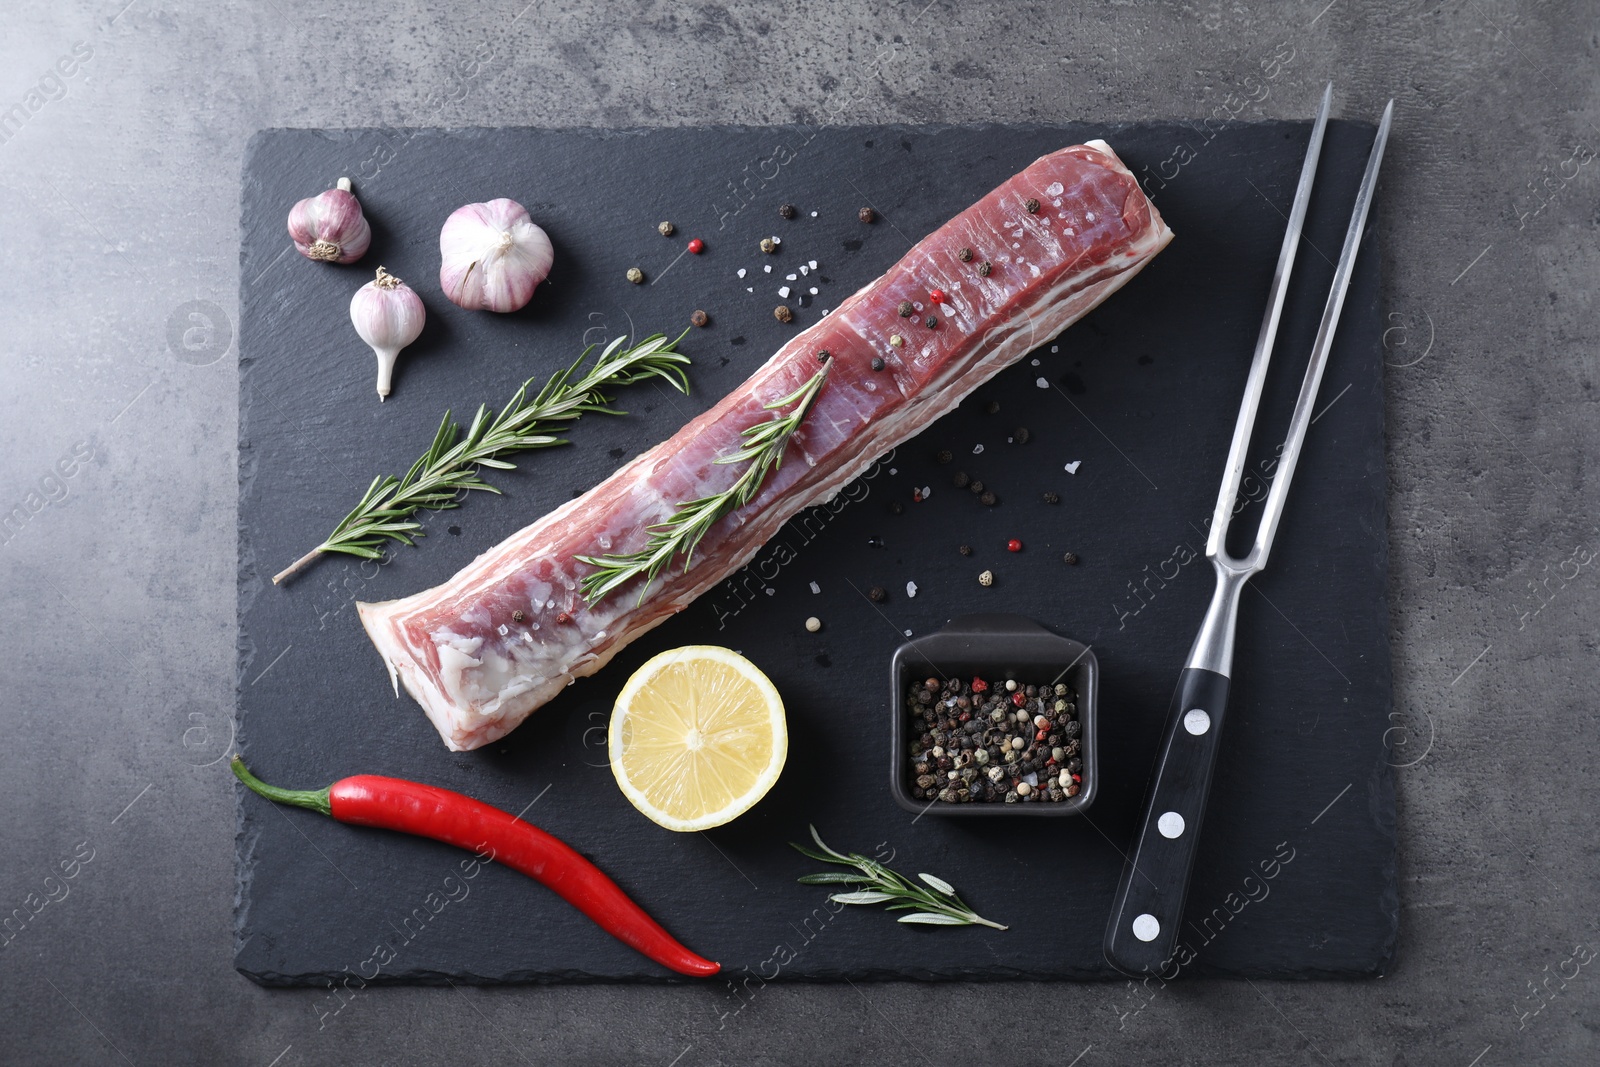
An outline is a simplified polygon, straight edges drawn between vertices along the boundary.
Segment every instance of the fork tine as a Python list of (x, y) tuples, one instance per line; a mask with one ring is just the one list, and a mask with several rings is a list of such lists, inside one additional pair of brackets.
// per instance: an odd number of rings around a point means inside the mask
[(1391, 98), (1384, 110), (1356, 199), (1340, 256), (1286, 439), (1248, 562), (1256, 571), (1265, 565), (1282, 513), (1285, 500), (1311, 419), (1315, 403), (1364, 231), (1392, 121), (1394, 102)]
[(1326, 86), (1311, 133), (1255, 350), (1208, 536), (1207, 556), (1215, 558), (1225, 553), (1226, 534), (1241, 481), (1254, 424), (1300, 238), (1331, 106), (1332, 82)]

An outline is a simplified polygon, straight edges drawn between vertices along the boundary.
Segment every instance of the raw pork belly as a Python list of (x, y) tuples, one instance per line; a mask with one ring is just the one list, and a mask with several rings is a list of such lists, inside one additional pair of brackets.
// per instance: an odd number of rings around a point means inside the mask
[[(422, 706), (451, 750), (473, 749), (500, 738), (577, 678), (598, 672), (626, 644), (661, 623), (749, 561), (786, 521), (804, 508), (825, 502), (882, 454), (914, 435), (1003, 368), (1059, 333), (1131, 278), (1173, 235), (1109, 145), (1093, 141), (1044, 156), (920, 242), (901, 261), (787, 344), (733, 393), (599, 485), (523, 529), (435, 588), (399, 600), (359, 605), (361, 620), (392, 674)], [(647, 527), (667, 519), (679, 503), (727, 489), (741, 468), (714, 462), (739, 448), (741, 431), (774, 415), (762, 406), (791, 393), (815, 374), (821, 349), (830, 352), (834, 363), (810, 415), (790, 440), (784, 463), (747, 506), (723, 519), (704, 536), (686, 572), (680, 560), (666, 569), (640, 602), (637, 579), (592, 607), (580, 595), (579, 582), (591, 570), (575, 556), (629, 553), (643, 546)], [(916, 314), (901, 317), (900, 302), (909, 300)], [(929, 302), (934, 288), (947, 295), (942, 305)]]

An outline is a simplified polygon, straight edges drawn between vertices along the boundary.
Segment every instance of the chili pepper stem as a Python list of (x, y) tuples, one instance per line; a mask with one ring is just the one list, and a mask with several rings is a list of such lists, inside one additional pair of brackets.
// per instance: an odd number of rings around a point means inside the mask
[(255, 793), (271, 801), (303, 807), (331, 817), (330, 788), (314, 791), (281, 789), (262, 782), (250, 772), (239, 755), (235, 754), (230, 761), (230, 768), (236, 777)]

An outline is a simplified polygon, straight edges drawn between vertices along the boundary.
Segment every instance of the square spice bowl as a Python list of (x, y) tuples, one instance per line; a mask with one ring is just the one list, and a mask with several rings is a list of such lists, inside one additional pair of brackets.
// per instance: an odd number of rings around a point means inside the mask
[[(955, 617), (937, 632), (902, 644), (893, 655), (891, 674), (891, 791), (897, 804), (910, 812), (942, 816), (1043, 817), (1075, 815), (1088, 809), (1098, 790), (1097, 737), (1098, 664), (1091, 650), (1080, 642), (1057, 635), (1025, 616), (1003, 613), (983, 613)], [(956, 802), (919, 800), (912, 794), (915, 774), (910, 745), (914, 741), (906, 701), (912, 683), (926, 679), (960, 679), (968, 683), (979, 677), (1003, 693), (1006, 681), (1015, 680), (1019, 686), (1067, 683), (1075, 695), (1082, 769), (1079, 794), (1060, 801), (1006, 802), (998, 800)]]

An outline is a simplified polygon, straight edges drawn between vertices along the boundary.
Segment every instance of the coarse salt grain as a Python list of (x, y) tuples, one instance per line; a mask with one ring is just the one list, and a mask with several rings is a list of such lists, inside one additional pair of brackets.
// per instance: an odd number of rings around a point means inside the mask
[(1059, 349), (1057, 345), (1052, 345), (1050, 351), (1053, 353), (1058, 353)]
[(775, 235), (773, 235), (771, 239), (775, 245), (781, 245), (782, 242), (780, 238)]
[(818, 262), (815, 260), (811, 260), (807, 263), (810, 269), (818, 269)]
[(978, 455), (983, 453), (984, 449), (984, 445), (980, 443), (975, 445), (972, 451), (972, 455)]
[(931, 487), (925, 485), (921, 490), (921, 497), (925, 500), (931, 497)]
[(753, 293), (753, 287), (746, 287), (747, 294), (748, 293)]
[(737, 277), (741, 279), (745, 277), (747, 272), (745, 268), (739, 268), (737, 272)]
[(799, 268), (799, 272), (801, 275), (805, 275), (809, 274), (810, 267), (803, 265)]
[(1081, 460), (1075, 460), (1065, 465), (1064, 470), (1069, 473), (1075, 475), (1081, 463)]
[(1049, 383), (1047, 379), (1042, 376), (1036, 379), (1036, 386), (1041, 389), (1049, 389)]
[(810, 217), (818, 217), (818, 211), (814, 210), (810, 212)]
[(914, 581), (909, 581), (906, 586), (906, 592), (908, 597), (913, 598), (917, 595), (918, 587)]
[(770, 264), (763, 267), (764, 272), (771, 273), (772, 269)]
[(819, 294), (818, 288), (813, 286), (809, 288), (810, 295), (815, 296)]
[(788, 298), (791, 290), (788, 286), (783, 286), (777, 291), (781, 298)]
[(814, 594), (820, 594), (820, 585), (815, 581), (811, 581), (809, 584), (810, 591)]

